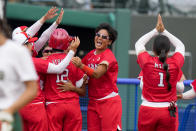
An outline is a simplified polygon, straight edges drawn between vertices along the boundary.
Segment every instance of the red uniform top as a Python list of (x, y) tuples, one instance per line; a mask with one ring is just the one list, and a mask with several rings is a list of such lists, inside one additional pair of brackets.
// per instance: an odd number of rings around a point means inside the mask
[(37, 72), (39, 77), (38, 82), (38, 89), (37, 96), (32, 102), (32, 103), (43, 102), (45, 101), (45, 98), (42, 89), (43, 91), (43, 87), (42, 83), (43, 85), (42, 79), (43, 81), (44, 76), (43, 74), (47, 73), (48, 66), (49, 62), (45, 60), (38, 58), (34, 58), (33, 56), (33, 61), (36, 71)]
[(196, 92), (196, 78), (191, 84), (191, 85), (195, 92)]
[(97, 55), (95, 54), (95, 50), (90, 51), (83, 59), (82, 62), (89, 67), (93, 69), (95, 69), (99, 64), (104, 63), (108, 65), (107, 71), (103, 76), (98, 79), (94, 78), (90, 78), (88, 82), (88, 92), (89, 98), (93, 99), (97, 99), (102, 98), (108, 95), (113, 92), (118, 92), (118, 89), (116, 84), (117, 80), (118, 70), (118, 64), (114, 55), (110, 49), (106, 49), (105, 51)]
[(143, 88), (142, 93), (145, 99), (152, 102), (166, 102), (175, 101), (177, 100), (176, 91), (176, 85), (178, 80), (178, 76), (182, 66), (183, 66), (184, 61), (184, 57), (179, 53), (178, 52), (176, 53), (171, 57), (167, 58), (166, 62), (168, 65), (170, 76), (171, 91), (168, 91), (167, 87), (168, 88), (166, 80), (166, 72), (163, 68), (163, 63), (161, 62), (160, 61), (158, 57), (154, 57), (150, 56), (147, 52), (143, 52), (138, 55), (138, 63), (142, 69), (143, 73)]
[[(79, 99), (79, 95), (77, 93), (73, 92), (59, 92), (60, 90), (56, 88), (58, 88), (57, 83), (59, 83), (61, 81), (67, 82), (65, 81), (68, 79), (73, 83), (71, 84), (76, 85), (76, 82), (82, 79), (84, 74), (82, 71), (70, 62), (69, 64), (62, 74), (47, 74), (45, 78), (44, 86), (44, 90), (46, 99), (46, 101), (53, 101), (57, 102), (59, 100), (63, 100), (73, 98)], [(48, 61), (54, 64), (58, 64), (59, 63), (64, 59), (66, 55), (63, 53), (55, 53), (57, 54), (53, 54), (48, 57)]]

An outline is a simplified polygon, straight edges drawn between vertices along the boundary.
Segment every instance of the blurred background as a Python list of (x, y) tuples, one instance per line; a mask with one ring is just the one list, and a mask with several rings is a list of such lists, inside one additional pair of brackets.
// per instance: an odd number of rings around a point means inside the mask
[[(119, 78), (136, 78), (141, 70), (136, 62), (136, 58), (134, 46), (135, 43), (139, 37), (151, 30), (155, 27), (158, 13), (162, 14), (163, 22), (167, 30), (179, 38), (184, 43), (186, 48), (185, 63), (182, 69), (188, 81), (196, 78), (196, 51), (195, 53), (196, 45), (196, 0), (7, 0), (6, 16), (12, 29), (24, 25), (29, 26), (31, 25), (45, 14), (48, 9), (52, 6), (56, 6), (59, 8), (64, 8), (64, 17), (59, 28), (64, 28), (73, 36), (79, 36), (81, 43), (77, 53), (81, 58), (88, 52), (94, 48), (93, 40), (95, 34), (94, 30), (100, 23), (107, 22), (117, 29), (119, 35), (117, 40), (111, 48), (115, 54), (116, 57), (119, 64)], [(118, 84), (120, 94), (122, 98), (123, 110), (122, 125), (123, 123), (123, 131), (128, 131), (137, 130), (137, 119), (138, 109), (141, 101), (140, 100), (141, 91), (136, 84), (126, 85), (128, 84)], [(190, 116), (188, 119), (188, 124), (185, 130), (190, 131), (196, 130), (196, 119), (195, 107), (190, 112)], [(189, 100), (183, 101), (178, 101), (179, 111), (179, 119), (181, 125), (184, 111), (188, 104), (196, 102), (194, 100)], [(81, 99), (81, 107), (83, 114), (83, 130), (86, 130), (86, 121), (87, 97)], [(54, 19), (44, 24), (39, 32), (38, 36), (46, 29), (47, 29), (54, 20)], [(150, 52), (153, 44), (147, 44), (147, 48)], [(190, 90), (189, 86), (184, 90)]]

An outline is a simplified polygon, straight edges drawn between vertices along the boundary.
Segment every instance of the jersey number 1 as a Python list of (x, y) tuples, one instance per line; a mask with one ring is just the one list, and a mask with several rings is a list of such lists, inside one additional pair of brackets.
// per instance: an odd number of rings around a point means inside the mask
[(160, 87), (164, 87), (163, 80), (163, 73), (161, 72), (159, 72), (160, 79), (160, 83), (157, 85)]

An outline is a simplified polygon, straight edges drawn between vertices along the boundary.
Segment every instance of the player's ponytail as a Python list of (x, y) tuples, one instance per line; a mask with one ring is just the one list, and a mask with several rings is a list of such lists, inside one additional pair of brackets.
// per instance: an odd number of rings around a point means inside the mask
[(172, 90), (171, 89), (171, 85), (169, 81), (170, 77), (170, 75), (168, 69), (168, 64), (166, 63), (167, 55), (168, 51), (169, 53), (170, 47), (170, 43), (169, 39), (165, 36), (161, 35), (159, 35), (155, 38), (153, 46), (153, 50), (156, 54), (157, 55), (159, 56), (159, 60), (163, 63), (163, 68), (166, 72), (166, 80), (168, 84), (168, 91)]
[(171, 85), (169, 81), (170, 77), (170, 75), (168, 69), (168, 64), (166, 62), (166, 58), (167, 58), (166, 54), (165, 49), (162, 49), (161, 52), (160, 56), (159, 54), (159, 59), (163, 64), (163, 68), (166, 72), (166, 80), (168, 84), (168, 91), (172, 90), (171, 89)]

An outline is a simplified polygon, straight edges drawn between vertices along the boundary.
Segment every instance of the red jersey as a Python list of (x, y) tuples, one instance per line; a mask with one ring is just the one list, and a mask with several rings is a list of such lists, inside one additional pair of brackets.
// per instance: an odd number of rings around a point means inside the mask
[(43, 91), (43, 82), (44, 76), (43, 74), (47, 73), (48, 66), (49, 62), (40, 58), (34, 58), (33, 56), (33, 62), (37, 73), (39, 77), (38, 82), (38, 89), (37, 96), (32, 102), (32, 103), (43, 102), (45, 101), (45, 98), (42, 89)]
[(142, 69), (143, 73), (143, 88), (142, 93), (145, 99), (152, 102), (166, 102), (175, 101), (177, 100), (176, 91), (176, 86), (178, 79), (179, 73), (184, 63), (184, 57), (179, 53), (178, 52), (176, 53), (171, 57), (167, 58), (166, 62), (168, 65), (168, 67), (170, 75), (170, 81), (169, 81), (171, 85), (171, 91), (168, 91), (168, 88), (166, 78), (166, 72), (163, 68), (163, 64), (159, 59), (158, 57), (154, 57), (150, 56), (147, 52), (143, 52), (138, 55), (138, 60), (137, 58), (138, 63)]
[[(84, 74), (82, 71), (70, 62), (69, 64), (62, 74), (47, 74), (45, 78), (44, 86), (44, 90), (46, 99), (46, 101), (55, 101), (68, 99), (73, 98), (79, 99), (79, 95), (75, 92), (67, 91), (69, 92), (59, 92), (62, 91), (56, 88), (58, 88), (57, 83), (59, 83), (61, 81), (66, 82), (68, 78), (72, 83), (72, 84), (76, 86), (76, 82), (82, 79)], [(57, 53), (53, 54), (48, 57), (48, 61), (54, 64), (57, 64), (61, 62), (66, 56), (66, 54), (62, 53)]]
[(191, 84), (191, 85), (195, 92), (196, 92), (196, 78)]
[(101, 53), (96, 55), (95, 52), (95, 50), (90, 51), (82, 60), (83, 63), (89, 67), (95, 70), (98, 65), (103, 63), (108, 65), (107, 70), (107, 71), (103, 76), (98, 79), (94, 78), (90, 78), (88, 82), (88, 92), (89, 98), (96, 99), (102, 98), (108, 95), (113, 92), (118, 92), (117, 83), (116, 85), (117, 80), (118, 70), (118, 64), (116, 59), (114, 55), (110, 49), (106, 49), (105, 51)]

